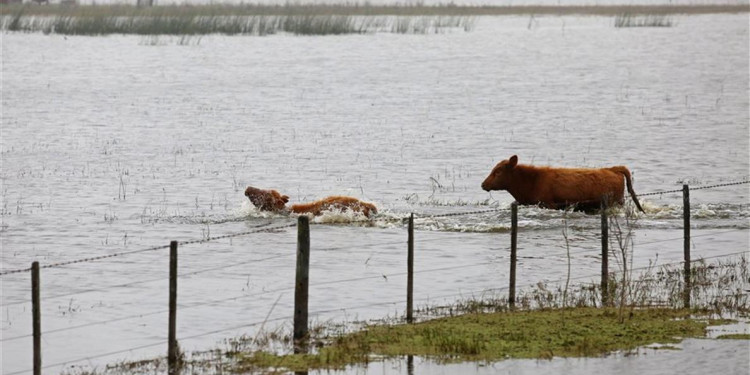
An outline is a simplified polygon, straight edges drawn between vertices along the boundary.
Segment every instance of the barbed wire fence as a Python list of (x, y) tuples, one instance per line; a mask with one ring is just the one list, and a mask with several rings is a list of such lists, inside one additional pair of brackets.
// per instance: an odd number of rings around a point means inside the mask
[[(176, 245), (156, 246), (133, 250), (40, 265), (37, 263), (28, 268), (0, 270), (0, 276), (29, 272), (33, 274), (40, 269), (60, 268), (78, 263), (89, 263), (111, 258), (122, 257), (168, 249), (174, 246), (196, 245), (260, 233), (278, 233), (299, 226), (297, 222), (278, 225), (269, 222), (252, 227), (246, 231), (191, 240), (177, 241)], [(402, 272), (325, 281), (313, 284), (314, 287), (393, 277), (398, 277), (416, 273), (442, 272), (473, 267), (496, 265), (497, 260), (478, 263), (439, 267), (412, 272)], [(159, 341), (154, 343), (43, 366), (35, 361), (34, 368), (9, 374), (35, 372), (66, 364), (110, 356), (163, 345), (169, 341)], [(230, 296), (197, 303), (179, 305), (180, 310), (215, 305), (234, 300), (295, 291), (295, 287), (280, 287), (258, 293)], [(164, 309), (119, 317), (114, 319), (102, 320), (44, 331), (45, 334), (53, 334), (165, 313), (171, 310)], [(91, 288), (48, 296), (47, 299), (67, 297), (94, 292), (99, 292), (117, 288), (127, 288), (136, 285), (167, 280), (164, 277), (145, 280), (140, 280), (97, 288)], [(204, 273), (255, 263), (292, 256), (293, 253), (260, 258), (202, 269), (178, 275), (184, 278)], [(494, 213), (509, 210), (505, 208), (496, 208), (437, 214), (415, 214), (413, 219), (433, 219)], [(185, 340), (259, 325), (268, 321), (279, 321), (290, 320), (291, 315), (260, 322), (253, 322), (181, 337)], [(329, 312), (387, 305), (397, 305), (403, 303), (403, 298), (393, 301), (314, 311), (311, 315), (322, 314)], [(353, 223), (371, 223), (377, 221), (384, 221), (404, 224), (408, 222), (408, 217), (376, 217), (372, 218), (352, 220)], [(686, 258), (684, 264), (689, 264), (705, 259), (729, 257), (747, 254), (747, 250), (703, 257), (697, 260)], [(32, 337), (36, 343), (42, 332), (34, 333), (1, 338), (0, 343), (9, 342)], [(691, 189), (701, 190), (748, 184), (750, 180), (702, 186)], [(361, 249), (352, 252), (369, 252), (361, 248), (392, 245), (403, 245), (405, 241), (393, 241), (357, 246)], [(690, 237), (715, 236), (740, 231), (748, 231), (743, 228), (734, 229), (696, 235)], [(637, 196), (651, 196), (685, 192), (685, 188), (678, 190), (669, 190), (644, 193)], [(639, 243), (638, 246), (682, 240), (685, 240), (685, 236)], [(5, 301), (0, 307), (6, 307), (34, 302), (34, 296), (29, 300)], [(351, 248), (347, 246), (316, 249), (314, 251), (327, 252)], [(511, 288), (510, 285), (497, 288), (484, 289), (467, 293), (507, 290)], [(576, 276), (567, 280), (588, 279), (599, 275)], [(593, 253), (590, 249), (570, 253), (570, 255)], [(433, 299), (455, 297), (455, 294), (443, 296), (432, 296)], [(420, 243), (443, 240), (437, 238), (421, 240)], [(684, 263), (681, 261), (662, 264), (662, 266)], [(645, 269), (647, 267), (637, 267), (630, 271)], [(35, 346), (35, 352), (42, 349)]]

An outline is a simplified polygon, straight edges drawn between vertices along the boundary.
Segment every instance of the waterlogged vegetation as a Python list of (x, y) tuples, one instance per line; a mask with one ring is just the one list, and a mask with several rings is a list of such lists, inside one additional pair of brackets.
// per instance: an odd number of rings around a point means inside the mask
[(52, 33), (70, 35), (134, 34), (139, 35), (200, 35), (216, 33), (230, 35), (268, 35), (282, 32), (303, 35), (356, 34), (382, 32), (409, 34), (439, 33), (454, 30), (472, 31), (477, 16), (494, 15), (553, 15), (582, 14), (616, 16), (615, 23), (616, 27), (650, 26), (672, 26), (672, 21), (665, 15), (689, 13), (747, 12), (750, 7), (743, 5), (666, 6), (502, 6), (410, 5), (398, 6), (345, 3), (347, 4), (226, 5), (137, 7), (120, 5), (94, 6), (40, 6), (6, 5), (0, 11), (0, 29), (7, 31)]
[(124, 7), (120, 6), (102, 7), (89, 7), (58, 8), (58, 12), (39, 12), (32, 8), (3, 9), (0, 29), (19, 32), (38, 32), (71, 35), (97, 35), (120, 34), (153, 35), (196, 35), (213, 34), (262, 36), (284, 32), (299, 35), (329, 35), (386, 32), (406, 34), (421, 34), (445, 32), (455, 30), (472, 31), (476, 17), (464, 15), (362, 15), (357, 12), (306, 12), (291, 6), (276, 8), (209, 7), (176, 6), (148, 8)]
[(628, 350), (654, 343), (676, 343), (687, 337), (703, 337), (709, 322), (689, 319), (691, 312), (687, 310), (657, 309), (635, 310), (625, 322), (620, 323), (616, 309), (576, 308), (577, 309), (470, 314), (428, 321), (412, 325), (372, 326), (362, 331), (333, 339), (331, 344), (323, 347), (315, 354), (295, 354), (282, 356), (265, 352), (239, 353), (237, 368), (240, 372), (273, 367), (281, 367), (294, 371), (301, 371), (318, 368), (340, 368), (352, 363), (366, 363), (371, 355), (391, 357), (410, 355), (428, 357), (441, 361), (495, 361), (512, 358), (537, 358), (598, 356), (616, 350)]
[(437, 33), (455, 29), (470, 31), (474, 24), (474, 18), (461, 16), (415, 17), (365, 17), (342, 15), (268, 15), (246, 16), (157, 16), (150, 17), (138, 16), (123, 17), (107, 16), (78, 17), (74, 16), (39, 17), (25, 17), (21, 14), (12, 16), (4, 22), (3, 28), (10, 31), (38, 32), (71, 35), (97, 35), (120, 34), (155, 35), (199, 35), (215, 33), (229, 35), (252, 35), (263, 36), (283, 32), (298, 35), (322, 35), (355, 34), (378, 32), (389, 32), (407, 34), (416, 34)]

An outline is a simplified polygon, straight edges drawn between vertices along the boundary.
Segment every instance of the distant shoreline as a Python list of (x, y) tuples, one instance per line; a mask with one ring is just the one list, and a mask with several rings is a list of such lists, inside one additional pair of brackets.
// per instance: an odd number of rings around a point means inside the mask
[(271, 5), (254, 4), (232, 5), (171, 5), (148, 7), (140, 7), (125, 5), (56, 5), (4, 4), (0, 9), (0, 15), (12, 15), (21, 12), (25, 15), (53, 16), (57, 15), (74, 16), (95, 16), (99, 15), (120, 16), (176, 15), (180, 16), (201, 15), (336, 15), (359, 16), (491, 16), (514, 15), (577, 15), (612, 16), (624, 14), (641, 15), (709, 14), (728, 13), (750, 13), (750, 4), (728, 5), (594, 5), (569, 6), (523, 5), (502, 6), (484, 5), (476, 6), (454, 5), (381, 5), (340, 3), (342, 4), (293, 4)]

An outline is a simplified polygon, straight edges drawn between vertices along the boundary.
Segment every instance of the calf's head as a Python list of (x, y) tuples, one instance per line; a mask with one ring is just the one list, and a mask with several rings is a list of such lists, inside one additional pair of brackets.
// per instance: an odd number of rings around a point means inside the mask
[(275, 190), (264, 190), (249, 186), (245, 189), (245, 194), (249, 199), (259, 210), (268, 211), (280, 211), (285, 208), (285, 204), (289, 201), (289, 197), (281, 194)]
[(483, 190), (487, 191), (496, 190), (507, 190), (512, 180), (512, 173), (518, 162), (518, 157), (514, 155), (507, 160), (502, 161), (497, 164), (483, 182), (481, 186)]

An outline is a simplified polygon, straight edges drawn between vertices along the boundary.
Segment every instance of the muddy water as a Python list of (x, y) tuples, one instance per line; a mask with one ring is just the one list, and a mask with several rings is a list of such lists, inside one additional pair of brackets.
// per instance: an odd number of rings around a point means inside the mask
[[(32, 261), (48, 264), (147, 248), (293, 223), (293, 218), (258, 213), (241, 193), (247, 185), (279, 189), (297, 203), (335, 194), (352, 195), (378, 204), (382, 213), (372, 225), (350, 224), (352, 216), (332, 213), (316, 220), (312, 230), (311, 315), (318, 321), (348, 322), (404, 314), (406, 231), (399, 218), (417, 211), (415, 294), (421, 306), (502, 291), (507, 284), (509, 194), (483, 192), (478, 185), (496, 162), (516, 153), (524, 164), (598, 167), (622, 164), (631, 168), (637, 193), (679, 189), (684, 181), (698, 187), (746, 179), (750, 168), (748, 126), (748, 15), (676, 16), (674, 27), (659, 29), (615, 29), (611, 17), (478, 18), (475, 30), (428, 35), (361, 35), (330, 37), (261, 37), (143, 38), (135, 36), (85, 37), (6, 33), (2, 39), (2, 269), (27, 268)], [(42, 270), (43, 360), (51, 374), (71, 365), (99, 367), (113, 361), (151, 357), (166, 352), (167, 250), (162, 249)], [(287, 229), (181, 246), (178, 332), (184, 350), (209, 349), (226, 339), (256, 332), (260, 323), (288, 325), (293, 301), (295, 230)], [(748, 250), (748, 184), (693, 191), (693, 257), (709, 257)], [(519, 285), (562, 279), (567, 268), (561, 213), (522, 207), (521, 221)], [(647, 213), (639, 218), (635, 231), (634, 267), (681, 260), (681, 195), (666, 194), (642, 197)], [(29, 274), (2, 275), (2, 373), (22, 373), (31, 368)], [(598, 271), (598, 218), (574, 213), (568, 218), (573, 276), (582, 282), (593, 280)], [(497, 212), (435, 218), (428, 215), (491, 209)], [(561, 366), (589, 366), (575, 360)]]

